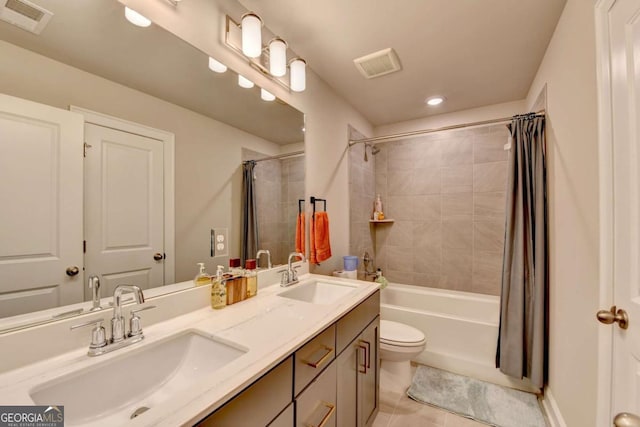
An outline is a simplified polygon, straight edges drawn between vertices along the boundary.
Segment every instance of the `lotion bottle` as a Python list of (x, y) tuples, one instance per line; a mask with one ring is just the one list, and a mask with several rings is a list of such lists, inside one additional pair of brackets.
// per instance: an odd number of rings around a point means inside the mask
[(199, 273), (195, 276), (194, 281), (195, 286), (200, 286), (207, 285), (211, 283), (211, 278), (206, 272), (204, 263), (196, 263), (199, 267)]
[(227, 295), (225, 281), (223, 276), (224, 272), (224, 266), (218, 265), (216, 275), (212, 282), (211, 295), (211, 302), (212, 308), (217, 309), (221, 309), (227, 306)]
[(249, 259), (245, 261), (245, 275), (247, 284), (246, 285), (247, 289), (246, 292), (247, 298), (254, 297), (257, 293), (257, 278), (256, 265), (257, 263), (255, 259)]

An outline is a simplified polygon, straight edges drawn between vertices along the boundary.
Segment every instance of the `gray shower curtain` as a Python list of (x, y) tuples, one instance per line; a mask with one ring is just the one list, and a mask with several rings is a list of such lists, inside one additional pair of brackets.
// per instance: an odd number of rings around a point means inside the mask
[(528, 377), (536, 387), (542, 389), (546, 378), (547, 326), (547, 293), (548, 281), (547, 214), (545, 148), (545, 117), (533, 114), (514, 116), (511, 124), (507, 126), (511, 133), (512, 146), (508, 164), (506, 219), (503, 265), (499, 338), (495, 365), (504, 373), (517, 378)]
[(259, 245), (258, 238), (258, 225), (256, 199), (254, 175), (254, 169), (256, 165), (256, 161), (248, 161), (243, 163), (242, 209), (242, 231), (241, 254), (241, 261), (243, 267), (246, 260), (254, 258), (258, 250)]

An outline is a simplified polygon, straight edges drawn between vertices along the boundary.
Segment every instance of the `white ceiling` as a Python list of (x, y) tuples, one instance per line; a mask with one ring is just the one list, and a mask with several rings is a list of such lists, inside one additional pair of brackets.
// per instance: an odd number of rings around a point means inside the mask
[(208, 68), (208, 56), (155, 25), (145, 28), (134, 27), (124, 19), (124, 7), (115, 0), (29, 0), (55, 13), (53, 17), (40, 35), (35, 35), (0, 20), (0, 39), (173, 103), (230, 125), (278, 144), (298, 143), (304, 140), (304, 117), (302, 113), (283, 102), (266, 102), (261, 100), (259, 88), (243, 89), (237, 85), (237, 74), (231, 71), (221, 74), (211, 72)]
[[(298, 54), (305, 58), (314, 71), (375, 125), (387, 124), (431, 115), (517, 100), (525, 98), (567, 0), (325, 0), (311, 1), (289, 0), (239, 0), (246, 8), (259, 14), (268, 28), (285, 39)], [(403, 69), (399, 72), (368, 80), (362, 77), (353, 64), (353, 59), (389, 47), (394, 48), (399, 56)], [(438, 107), (426, 107), (423, 100), (432, 95), (445, 95), (447, 102)]]

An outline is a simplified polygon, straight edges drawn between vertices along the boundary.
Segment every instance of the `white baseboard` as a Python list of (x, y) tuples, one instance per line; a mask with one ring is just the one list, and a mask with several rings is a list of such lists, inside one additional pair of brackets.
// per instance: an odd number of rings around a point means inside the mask
[(551, 427), (567, 427), (567, 425), (563, 418), (556, 401), (551, 391), (548, 387), (545, 387), (544, 398), (542, 402), (543, 409), (550, 423)]

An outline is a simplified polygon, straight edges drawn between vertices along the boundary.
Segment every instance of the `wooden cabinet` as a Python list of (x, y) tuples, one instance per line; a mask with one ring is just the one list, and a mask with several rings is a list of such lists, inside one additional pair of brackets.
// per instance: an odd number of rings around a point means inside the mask
[[(293, 357), (289, 356), (288, 358), (259, 379), (223, 406), (196, 425), (201, 426), (230, 427), (263, 427), (269, 425), (292, 401), (291, 389), (293, 380)], [(293, 426), (293, 415), (289, 424), (285, 424), (282, 419), (277, 426)]]
[(288, 427), (370, 427), (378, 411), (379, 403), (379, 330), (380, 292), (378, 291), (303, 345), (283, 362), (198, 424), (199, 426)]

